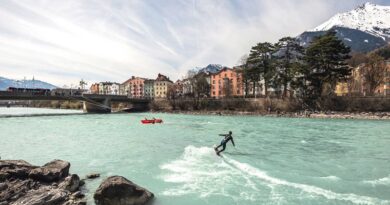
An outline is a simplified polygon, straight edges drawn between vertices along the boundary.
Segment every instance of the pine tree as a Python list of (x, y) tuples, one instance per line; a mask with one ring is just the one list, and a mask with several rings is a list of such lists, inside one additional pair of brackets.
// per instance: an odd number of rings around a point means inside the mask
[(304, 48), (300, 45), (299, 41), (295, 38), (287, 37), (283, 37), (285, 38), (280, 39), (276, 46), (276, 52), (273, 54), (276, 58), (276, 67), (275, 74), (273, 79), (273, 83), (274, 87), (278, 87), (283, 86), (283, 97), (287, 97), (287, 89), (289, 85), (293, 79), (296, 75), (298, 70), (302, 63), (302, 60)]
[[(259, 43), (251, 49), (248, 59), (248, 75), (253, 83), (253, 89), (255, 90), (256, 86), (256, 82), (261, 81), (259, 80), (264, 79), (264, 84), (265, 94), (267, 97), (268, 91), (268, 89), (270, 81), (273, 75), (273, 68), (271, 58), (273, 52), (275, 48), (271, 43), (266, 42), (264, 43)], [(255, 91), (253, 91), (253, 94), (255, 94)]]
[[(346, 62), (349, 58), (350, 48), (344, 45), (343, 42), (336, 37), (336, 32), (330, 31), (322, 36), (316, 37), (309, 46), (306, 50), (305, 60), (307, 64), (307, 71), (304, 71), (307, 82), (307, 88), (308, 93), (312, 99), (316, 99), (322, 95), (327, 94), (332, 94), (334, 90), (336, 83), (340, 80), (344, 80), (351, 75), (351, 69)], [(327, 93), (322, 92), (327, 85), (329, 88)]]

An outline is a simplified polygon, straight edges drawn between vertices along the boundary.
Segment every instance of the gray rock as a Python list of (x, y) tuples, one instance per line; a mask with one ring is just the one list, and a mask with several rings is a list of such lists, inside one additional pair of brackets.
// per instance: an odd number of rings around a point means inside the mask
[(18, 178), (23, 179), (27, 178), (29, 174), (32, 169), (37, 168), (37, 166), (34, 166), (23, 160), (0, 160), (0, 181), (3, 181), (9, 178)]
[(48, 163), (41, 167), (36, 168), (30, 171), (29, 177), (36, 180), (47, 182), (54, 182), (59, 180), (69, 175), (69, 173), (70, 163), (65, 161), (59, 160), (55, 160)]
[(7, 189), (8, 187), (9, 186), (5, 183), (0, 183), (0, 191), (3, 191)]
[(144, 188), (137, 185), (123, 177), (119, 176), (112, 176), (104, 180), (95, 192), (94, 197), (96, 205), (144, 205), (154, 197), (154, 194)]
[(73, 198), (83, 198), (85, 195), (80, 191), (78, 191), (74, 193), (70, 196)]
[(100, 174), (98, 173), (93, 173), (89, 174), (85, 177), (88, 179), (92, 179), (100, 177)]
[(64, 181), (59, 184), (59, 188), (67, 190), (71, 192), (74, 192), (78, 190), (80, 185), (80, 179), (77, 174), (72, 174), (64, 179)]
[(79, 186), (80, 187), (81, 187), (85, 185), (85, 180), (83, 178), (81, 181), (80, 179)]
[(53, 161), (41, 167), (35, 166), (21, 160), (0, 160), (0, 205), (82, 205), (86, 203), (81, 199), (85, 196), (78, 194), (79, 198), (72, 198), (72, 192), (78, 191), (80, 179), (77, 175), (69, 175), (69, 170), (70, 164), (64, 161), (58, 160)]
[(16, 201), (10, 204), (11, 205), (56, 205), (66, 201), (68, 196), (68, 192), (64, 190), (58, 189), (39, 189), (37, 190), (32, 190), (22, 197), (20, 198)]

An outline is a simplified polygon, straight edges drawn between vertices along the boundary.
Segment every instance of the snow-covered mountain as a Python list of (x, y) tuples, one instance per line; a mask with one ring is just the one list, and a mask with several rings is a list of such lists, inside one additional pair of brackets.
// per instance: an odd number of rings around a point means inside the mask
[(353, 10), (343, 13), (337, 14), (317, 27), (311, 30), (305, 32), (298, 37), (301, 41), (303, 45), (308, 45), (315, 36), (323, 35), (327, 31), (331, 29), (335, 30), (339, 39), (341, 39), (347, 46), (351, 47), (351, 51), (362, 52), (368, 52), (386, 45), (390, 42), (390, 6), (381, 6), (370, 3), (366, 3)]
[(198, 73), (216, 73), (222, 69), (223, 67), (222, 65), (216, 64), (209, 64), (209, 65), (203, 68), (197, 68), (199, 69)]
[(53, 89), (57, 87), (53, 85), (39, 80), (15, 80), (2, 77), (0, 77), (0, 90), (5, 90), (9, 87), (31, 88)]
[(371, 34), (375, 36), (380, 37), (386, 40), (390, 38), (390, 6), (382, 6), (373, 4), (368, 2), (351, 11), (343, 13), (337, 14), (331, 18), (327, 21), (310, 31), (314, 32), (321, 31), (326, 31), (335, 27), (341, 27), (359, 30)]

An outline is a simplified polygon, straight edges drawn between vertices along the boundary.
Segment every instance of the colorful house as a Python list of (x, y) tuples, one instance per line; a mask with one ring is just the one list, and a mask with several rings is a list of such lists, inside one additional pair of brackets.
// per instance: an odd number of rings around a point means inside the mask
[(146, 79), (144, 82), (144, 97), (149, 98), (154, 98), (154, 86), (155, 80), (150, 79)]
[(219, 98), (222, 97), (226, 97), (243, 96), (244, 92), (243, 80), (241, 71), (239, 73), (237, 68), (232, 69), (230, 68), (225, 67), (218, 72), (210, 75), (211, 91), (210, 90), (211, 97)]
[(173, 82), (167, 77), (166, 76), (159, 73), (158, 76), (154, 82), (154, 97), (159, 98), (166, 98), (169, 86), (173, 85)]
[(123, 83), (122, 84), (124, 87), (124, 93), (128, 94), (126, 95), (133, 98), (140, 98), (144, 97), (144, 83), (145, 79), (144, 78), (132, 76), (132, 77)]
[(90, 93), (93, 94), (99, 94), (99, 83), (95, 83), (91, 85), (90, 89)]
[(106, 95), (119, 95), (119, 88), (120, 84), (119, 83), (111, 82), (100, 82), (99, 85), (99, 94)]

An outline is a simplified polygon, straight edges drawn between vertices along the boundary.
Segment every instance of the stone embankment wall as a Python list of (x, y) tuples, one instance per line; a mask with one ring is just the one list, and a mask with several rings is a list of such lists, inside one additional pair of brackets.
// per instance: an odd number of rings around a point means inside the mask
[(152, 111), (167, 111), (165, 112), (174, 111), (231, 111), (254, 112), (294, 112), (306, 110), (352, 112), (390, 112), (390, 97), (324, 97), (318, 100), (316, 108), (310, 108), (302, 101), (297, 99), (289, 98), (281, 99), (283, 98), (242, 98), (220, 99), (207, 99), (203, 98), (199, 99), (184, 98), (176, 99), (155, 99), (150, 106)]

